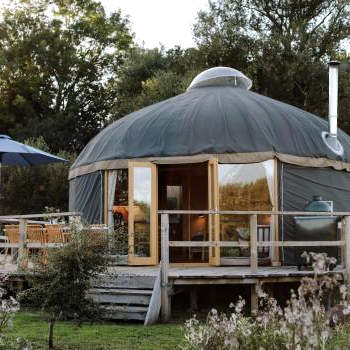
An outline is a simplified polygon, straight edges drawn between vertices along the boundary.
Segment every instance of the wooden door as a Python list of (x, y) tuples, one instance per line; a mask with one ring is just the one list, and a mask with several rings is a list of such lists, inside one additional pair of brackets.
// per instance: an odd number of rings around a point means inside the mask
[(128, 232), (129, 251), (128, 260), (130, 265), (154, 265), (158, 264), (158, 218), (157, 209), (158, 205), (157, 182), (157, 166), (149, 162), (129, 162), (129, 203)]
[[(217, 158), (213, 158), (208, 161), (208, 204), (209, 210), (218, 210), (219, 206), (218, 179), (218, 162)], [(215, 215), (209, 215), (208, 222), (209, 237), (209, 241), (220, 242), (220, 226), (219, 215), (217, 214)], [(220, 266), (220, 247), (209, 247), (209, 265)]]

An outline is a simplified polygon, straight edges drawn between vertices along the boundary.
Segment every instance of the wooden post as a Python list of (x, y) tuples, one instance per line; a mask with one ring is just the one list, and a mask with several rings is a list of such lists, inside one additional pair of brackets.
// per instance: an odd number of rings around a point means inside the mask
[[(279, 197), (278, 199), (279, 191), (278, 166), (278, 162), (276, 158), (274, 160), (274, 197), (273, 201), (274, 201), (272, 210), (273, 212), (277, 212), (279, 208)], [(272, 233), (273, 235), (273, 241), (278, 242), (279, 242), (279, 216), (277, 215), (271, 215), (271, 224), (273, 227)], [(280, 255), (280, 249), (277, 245), (276, 247), (271, 247), (272, 253), (272, 266), (281, 266)]]
[(346, 273), (346, 277), (349, 284), (350, 278), (350, 216), (345, 216), (345, 220), (344, 218), (345, 224), (344, 230), (345, 236), (345, 259)]
[(169, 214), (162, 214), (161, 217), (161, 318), (163, 323), (169, 321), (171, 314), (171, 300), (168, 291), (168, 278), (169, 256)]
[(250, 215), (250, 261), (251, 273), (257, 273), (258, 264), (257, 253), (257, 216), (257, 214)]
[(251, 284), (251, 316), (256, 316), (258, 309), (258, 299), (256, 287), (257, 287), (256, 284)]
[(23, 270), (27, 265), (27, 219), (20, 219), (19, 222), (19, 248), (18, 252), (17, 269), (19, 270)]

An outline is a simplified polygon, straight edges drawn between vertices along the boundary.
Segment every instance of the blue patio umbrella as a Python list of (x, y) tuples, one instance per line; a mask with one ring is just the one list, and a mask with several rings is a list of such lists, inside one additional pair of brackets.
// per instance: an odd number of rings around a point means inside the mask
[(9, 136), (5, 135), (0, 135), (0, 163), (8, 165), (19, 165), (28, 166), (39, 165), (58, 162), (63, 162), (67, 160), (56, 156), (38, 149), (18, 142), (13, 140)]
[[(5, 135), (0, 135), (0, 167), (2, 164), (11, 165), (31, 166), (38, 165), (42, 165), (52, 163), (61, 162), (65, 162), (66, 160), (36, 148), (29, 146), (13, 140), (9, 136)], [(0, 202), (1, 200), (1, 169), (0, 171)], [(0, 207), (1, 209), (1, 202)]]

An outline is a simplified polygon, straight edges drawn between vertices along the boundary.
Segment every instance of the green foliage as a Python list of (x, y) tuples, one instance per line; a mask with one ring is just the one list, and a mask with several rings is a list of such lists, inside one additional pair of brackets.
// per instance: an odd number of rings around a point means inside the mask
[[(45, 207), (53, 207), (58, 208), (62, 211), (68, 211), (68, 197), (69, 191), (68, 174), (69, 168), (76, 156), (66, 151), (62, 151), (57, 154), (68, 161), (67, 162), (30, 167), (16, 166), (3, 166), (1, 170), (2, 184), (1, 192), (2, 198), (1, 206), (4, 214), (11, 214), (40, 213), (44, 211)], [(42, 136), (36, 139), (32, 138), (25, 141), (25, 143), (45, 151), (52, 152)]]
[(201, 71), (202, 65), (196, 49), (191, 49), (183, 50), (179, 47), (166, 51), (162, 48), (158, 49), (146, 49), (135, 47), (121, 69), (119, 78), (111, 87), (119, 98), (112, 115), (113, 120), (121, 118), (127, 114), (149, 105), (177, 95), (184, 92), (195, 75)]
[(56, 319), (59, 317), (66, 318), (72, 318), (81, 321), (95, 318), (96, 314), (96, 307), (86, 295), (87, 291), (91, 288), (91, 279), (96, 278), (98, 274), (104, 272), (108, 264), (109, 258), (104, 253), (103, 245), (96, 244), (96, 241), (89, 236), (86, 231), (77, 229), (72, 226), (71, 231), (72, 237), (70, 241), (62, 247), (58, 249), (51, 249), (46, 257), (38, 258), (35, 262), (34, 266), (28, 273), (27, 277), (32, 287), (24, 292), (23, 296), (28, 300), (33, 300), (35, 304), (40, 305), (43, 311)]
[(55, 152), (62, 150), (69, 151), (80, 151), (105, 123), (117, 98), (107, 86), (113, 80), (132, 42), (128, 21), (118, 11), (106, 16), (103, 6), (96, 0), (16, 0), (7, 8), (3, 8), (0, 13), (0, 116), (3, 131), (20, 140), (43, 135), (51, 150)]
[(86, 294), (91, 287), (91, 281), (101, 273), (105, 271), (109, 262), (109, 258), (105, 254), (104, 244), (100, 244), (88, 234), (86, 230), (81, 230), (74, 226), (71, 226), (71, 238), (69, 242), (59, 249), (51, 250), (45, 255), (37, 259), (27, 275), (31, 287), (22, 293), (22, 299), (31, 302), (36, 305), (40, 305), (42, 310), (49, 318), (50, 324), (49, 347), (52, 347), (53, 339), (53, 328), (57, 319), (72, 319), (80, 323), (84, 321), (98, 318), (100, 314), (100, 310)]

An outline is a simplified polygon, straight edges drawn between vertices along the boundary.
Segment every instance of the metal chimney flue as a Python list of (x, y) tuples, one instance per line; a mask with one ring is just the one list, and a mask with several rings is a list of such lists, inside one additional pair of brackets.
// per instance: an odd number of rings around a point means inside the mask
[(337, 137), (337, 129), (338, 107), (338, 81), (339, 61), (331, 61), (328, 63), (329, 67), (329, 123), (329, 134), (333, 137)]
[(329, 114), (328, 112), (329, 119), (329, 123), (328, 132), (322, 132), (322, 137), (325, 143), (330, 150), (338, 156), (343, 157), (344, 155), (344, 150), (337, 136), (337, 129), (338, 107), (338, 81), (339, 61), (331, 61), (328, 63), (329, 67)]

